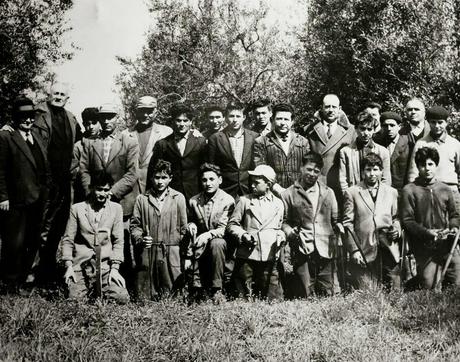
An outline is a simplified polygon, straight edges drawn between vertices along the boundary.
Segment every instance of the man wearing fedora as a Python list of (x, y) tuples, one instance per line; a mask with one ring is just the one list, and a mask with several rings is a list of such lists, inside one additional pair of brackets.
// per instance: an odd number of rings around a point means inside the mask
[(46, 148), (41, 138), (35, 134), (31, 132), (37, 109), (29, 98), (19, 98), (14, 101), (13, 108), (13, 132), (0, 131), (0, 233), (2, 241), (2, 250), (0, 262), (0, 277), (6, 285), (8, 291), (17, 292), (24, 283), (34, 281), (32, 266), (40, 244), (40, 234), (42, 226), (42, 218), (48, 194), (48, 186), (50, 179)]

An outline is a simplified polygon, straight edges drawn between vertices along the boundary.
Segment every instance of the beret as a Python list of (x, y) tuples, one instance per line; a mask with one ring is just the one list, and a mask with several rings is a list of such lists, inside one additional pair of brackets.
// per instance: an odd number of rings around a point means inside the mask
[(445, 107), (439, 106), (435, 106), (430, 108), (426, 111), (426, 117), (427, 119), (438, 120), (446, 120), (449, 116), (449, 111), (444, 108)]
[(398, 113), (390, 111), (386, 111), (388, 112), (383, 112), (380, 117), (380, 122), (383, 122), (384, 120), (391, 119), (395, 120), (397, 123), (401, 123), (402, 122), (402, 118), (401, 117)]

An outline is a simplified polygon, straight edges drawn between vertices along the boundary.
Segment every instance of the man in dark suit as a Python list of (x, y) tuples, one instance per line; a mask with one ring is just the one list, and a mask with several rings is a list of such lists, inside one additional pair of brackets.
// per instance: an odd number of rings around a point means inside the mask
[(205, 159), (206, 147), (206, 139), (202, 136), (197, 136), (195, 132), (191, 131), (193, 115), (193, 110), (189, 107), (183, 104), (178, 104), (173, 106), (170, 112), (171, 123), (174, 133), (159, 141), (155, 144), (152, 156), (148, 167), (147, 178), (147, 190), (151, 187), (151, 180), (156, 163), (161, 159), (171, 163), (173, 176), (170, 187), (184, 195), (187, 201), (199, 192), (199, 168)]
[(248, 171), (254, 169), (253, 160), (253, 154), (254, 142), (258, 134), (242, 127), (245, 119), (244, 110), (244, 105), (240, 103), (232, 102), (226, 106), (226, 112), (227, 126), (224, 131), (216, 133), (209, 138), (208, 145), (208, 156), (209, 162), (220, 167), (223, 180), (222, 189), (234, 197), (243, 195), (250, 192), (249, 185), (249, 176)]
[(2, 249), (0, 263), (0, 276), (10, 291), (17, 291), (24, 282), (33, 282), (32, 266), (40, 244), (40, 234), (45, 203), (48, 195), (49, 171), (46, 150), (42, 140), (31, 132), (33, 126), (36, 109), (32, 101), (26, 98), (18, 98), (13, 105), (13, 132), (4, 131), (0, 132), (0, 233), (2, 241)]
[(220, 105), (214, 104), (208, 106), (205, 111), (206, 115), (206, 122), (205, 129), (202, 134), (207, 140), (211, 136), (216, 133), (224, 130), (226, 125), (225, 123), (224, 110)]
[(322, 155), (324, 163), (320, 180), (333, 189), (340, 205), (342, 198), (339, 181), (339, 152), (341, 148), (352, 143), (356, 137), (354, 126), (349, 122), (347, 117), (341, 110), (339, 98), (333, 94), (328, 94), (323, 99), (321, 110), (319, 111), (317, 121), (306, 127), (306, 137), (309, 141), (311, 150)]
[(274, 169), (277, 175), (277, 183), (273, 187), (273, 191), (279, 195), (283, 191), (294, 183), (300, 175), (300, 171), (303, 157), (308, 153), (310, 147), (307, 139), (292, 130), (294, 122), (294, 109), (290, 104), (280, 103), (273, 107), (272, 131), (265, 136), (261, 136), (256, 139), (254, 146), (254, 162), (256, 166), (263, 165), (268, 165)]
[(405, 109), (407, 121), (401, 126), (400, 134), (407, 135), (409, 143), (410, 151), (409, 159), (411, 158), (413, 149), (417, 141), (422, 138), (426, 136), (430, 133), (430, 127), (425, 117), (425, 107), (421, 99), (415, 98), (411, 98), (407, 103)]
[(399, 114), (392, 112), (383, 112), (380, 119), (381, 123), (381, 130), (374, 138), (377, 143), (387, 148), (390, 154), (390, 165), (392, 184), (391, 186), (400, 191), (407, 182), (407, 174), (408, 170), (410, 149), (409, 148), (409, 139), (407, 135), (402, 135), (399, 133), (401, 126), (402, 119)]

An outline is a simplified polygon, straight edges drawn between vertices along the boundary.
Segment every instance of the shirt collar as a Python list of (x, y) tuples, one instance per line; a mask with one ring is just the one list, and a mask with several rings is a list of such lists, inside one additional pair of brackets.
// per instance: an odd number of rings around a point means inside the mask
[(244, 129), (245, 128), (241, 127), (236, 134), (232, 135), (228, 130), (228, 128), (226, 132), (228, 137), (235, 138), (237, 138), (238, 139), (243, 137), (244, 135)]
[(33, 134), (29, 131), (30, 132), (26, 132), (22, 130), (18, 130), (21, 135), (24, 139), (27, 139), (27, 137), (32, 135)]
[(331, 127), (332, 128), (336, 126), (337, 126), (338, 121), (336, 118), (336, 120), (330, 123), (327, 122), (323, 120), (322, 123), (325, 128)]
[(279, 134), (274, 131), (273, 133), (274, 133), (276, 138), (281, 142), (289, 142), (291, 140), (292, 136), (291, 131), (287, 134), (286, 138), (284, 141), (283, 139)]
[(204, 192), (201, 193), (201, 198), (204, 204), (205, 203), (210, 202), (210, 201), (214, 203), (216, 202), (216, 199), (219, 193), (220, 189), (219, 188), (211, 198), (207, 198), (206, 193)]
[(273, 194), (270, 190), (267, 194), (261, 196), (257, 196), (257, 200), (258, 199), (261, 201), (272, 201), (273, 199)]
[(179, 141), (183, 139), (187, 141), (189, 137), (190, 133), (190, 129), (184, 136), (180, 136), (176, 134), (174, 136), (176, 141)]
[(430, 135), (431, 139), (435, 142), (441, 143), (445, 143), (446, 141), (447, 136), (447, 132), (444, 132), (438, 139), (434, 139), (432, 135), (431, 136), (431, 132)]
[(372, 186), (370, 186), (365, 183), (364, 184), (364, 188), (371, 191), (372, 190), (378, 190), (379, 188), (380, 182), (377, 182), (376, 185)]

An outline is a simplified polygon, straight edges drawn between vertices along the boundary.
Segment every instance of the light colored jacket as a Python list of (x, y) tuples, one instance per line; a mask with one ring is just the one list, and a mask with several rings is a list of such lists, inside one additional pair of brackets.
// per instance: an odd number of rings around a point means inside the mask
[(108, 201), (102, 212), (101, 218), (97, 226), (91, 221), (89, 216), (91, 205), (86, 201), (72, 205), (69, 218), (64, 236), (61, 242), (62, 261), (72, 261), (74, 270), (81, 270), (81, 265), (95, 257), (95, 249), (98, 242), (101, 246), (101, 261), (106, 268), (112, 262), (120, 263), (124, 261), (123, 250), (124, 241), (123, 220), (123, 214), (121, 206), (117, 203)]
[[(285, 236), (281, 228), (284, 211), (284, 206), (282, 201), (271, 193), (267, 196), (270, 198), (270, 205), (264, 212), (268, 211), (267, 215), (264, 217), (260, 206), (257, 197), (252, 194), (251, 195), (241, 196), (229, 221), (227, 227), (228, 233), (240, 242), (236, 252), (236, 258), (249, 259), (259, 261), (275, 260), (279, 255), (280, 244), (285, 241)], [(242, 237), (246, 232), (255, 240), (254, 245), (246, 243), (242, 243)]]

